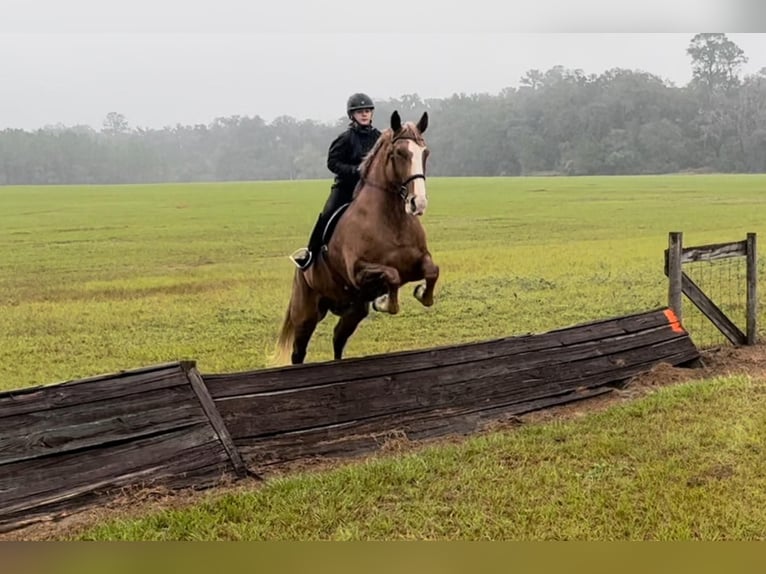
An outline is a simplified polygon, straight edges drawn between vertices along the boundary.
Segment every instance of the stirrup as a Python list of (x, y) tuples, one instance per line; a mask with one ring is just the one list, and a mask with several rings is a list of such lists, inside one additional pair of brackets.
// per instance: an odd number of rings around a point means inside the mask
[(298, 268), (298, 269), (303, 270), (307, 269), (311, 263), (313, 258), (312, 253), (306, 248), (304, 247), (297, 250), (291, 255), (289, 257)]

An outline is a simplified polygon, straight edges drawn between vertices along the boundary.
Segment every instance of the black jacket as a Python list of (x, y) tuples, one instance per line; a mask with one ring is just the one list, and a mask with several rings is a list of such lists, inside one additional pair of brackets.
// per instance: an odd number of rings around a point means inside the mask
[(378, 129), (372, 126), (361, 126), (354, 123), (331, 143), (328, 153), (327, 166), (329, 170), (335, 174), (335, 185), (341, 188), (348, 193), (352, 192), (359, 180), (359, 175), (357, 169), (365, 155), (371, 150), (381, 133)]

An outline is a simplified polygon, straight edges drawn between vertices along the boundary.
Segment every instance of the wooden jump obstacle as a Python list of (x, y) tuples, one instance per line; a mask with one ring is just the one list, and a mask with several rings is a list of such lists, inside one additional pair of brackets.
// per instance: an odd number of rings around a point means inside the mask
[(698, 350), (671, 310), (665, 308), (594, 322), (543, 333), (420, 350), (238, 373), (200, 375), (193, 362), (173, 363), (63, 383), (0, 393), (0, 531), (18, 528), (37, 521), (54, 519), (116, 496), (122, 488), (160, 485), (168, 488), (209, 487), (223, 478), (265, 474), (282, 464), (322, 457), (347, 457), (373, 452), (392, 436), (414, 440), (474, 432), (488, 422), (608, 393), (661, 362), (685, 367), (699, 360)]

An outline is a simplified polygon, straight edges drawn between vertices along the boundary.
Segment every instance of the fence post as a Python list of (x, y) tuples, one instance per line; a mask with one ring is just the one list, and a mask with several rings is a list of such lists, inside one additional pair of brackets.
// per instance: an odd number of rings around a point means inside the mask
[(668, 242), (667, 274), (669, 279), (668, 306), (673, 310), (679, 321), (682, 321), (682, 265), (681, 260), (683, 241), (683, 232), (670, 232)]
[(747, 281), (747, 295), (746, 300), (747, 310), (746, 329), (747, 345), (755, 345), (757, 341), (757, 255), (756, 233), (747, 233), (746, 269)]

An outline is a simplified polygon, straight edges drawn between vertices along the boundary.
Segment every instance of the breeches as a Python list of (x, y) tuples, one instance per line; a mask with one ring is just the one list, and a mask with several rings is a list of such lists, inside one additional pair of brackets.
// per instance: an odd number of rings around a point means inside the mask
[(347, 189), (334, 185), (322, 211), (322, 215), (328, 217), (342, 205), (351, 201), (353, 196), (353, 189)]
[(345, 189), (334, 185), (321, 213), (316, 222), (311, 234), (308, 247), (312, 252), (316, 252), (321, 245), (322, 234), (332, 214), (342, 205), (351, 201), (353, 194), (353, 190)]

